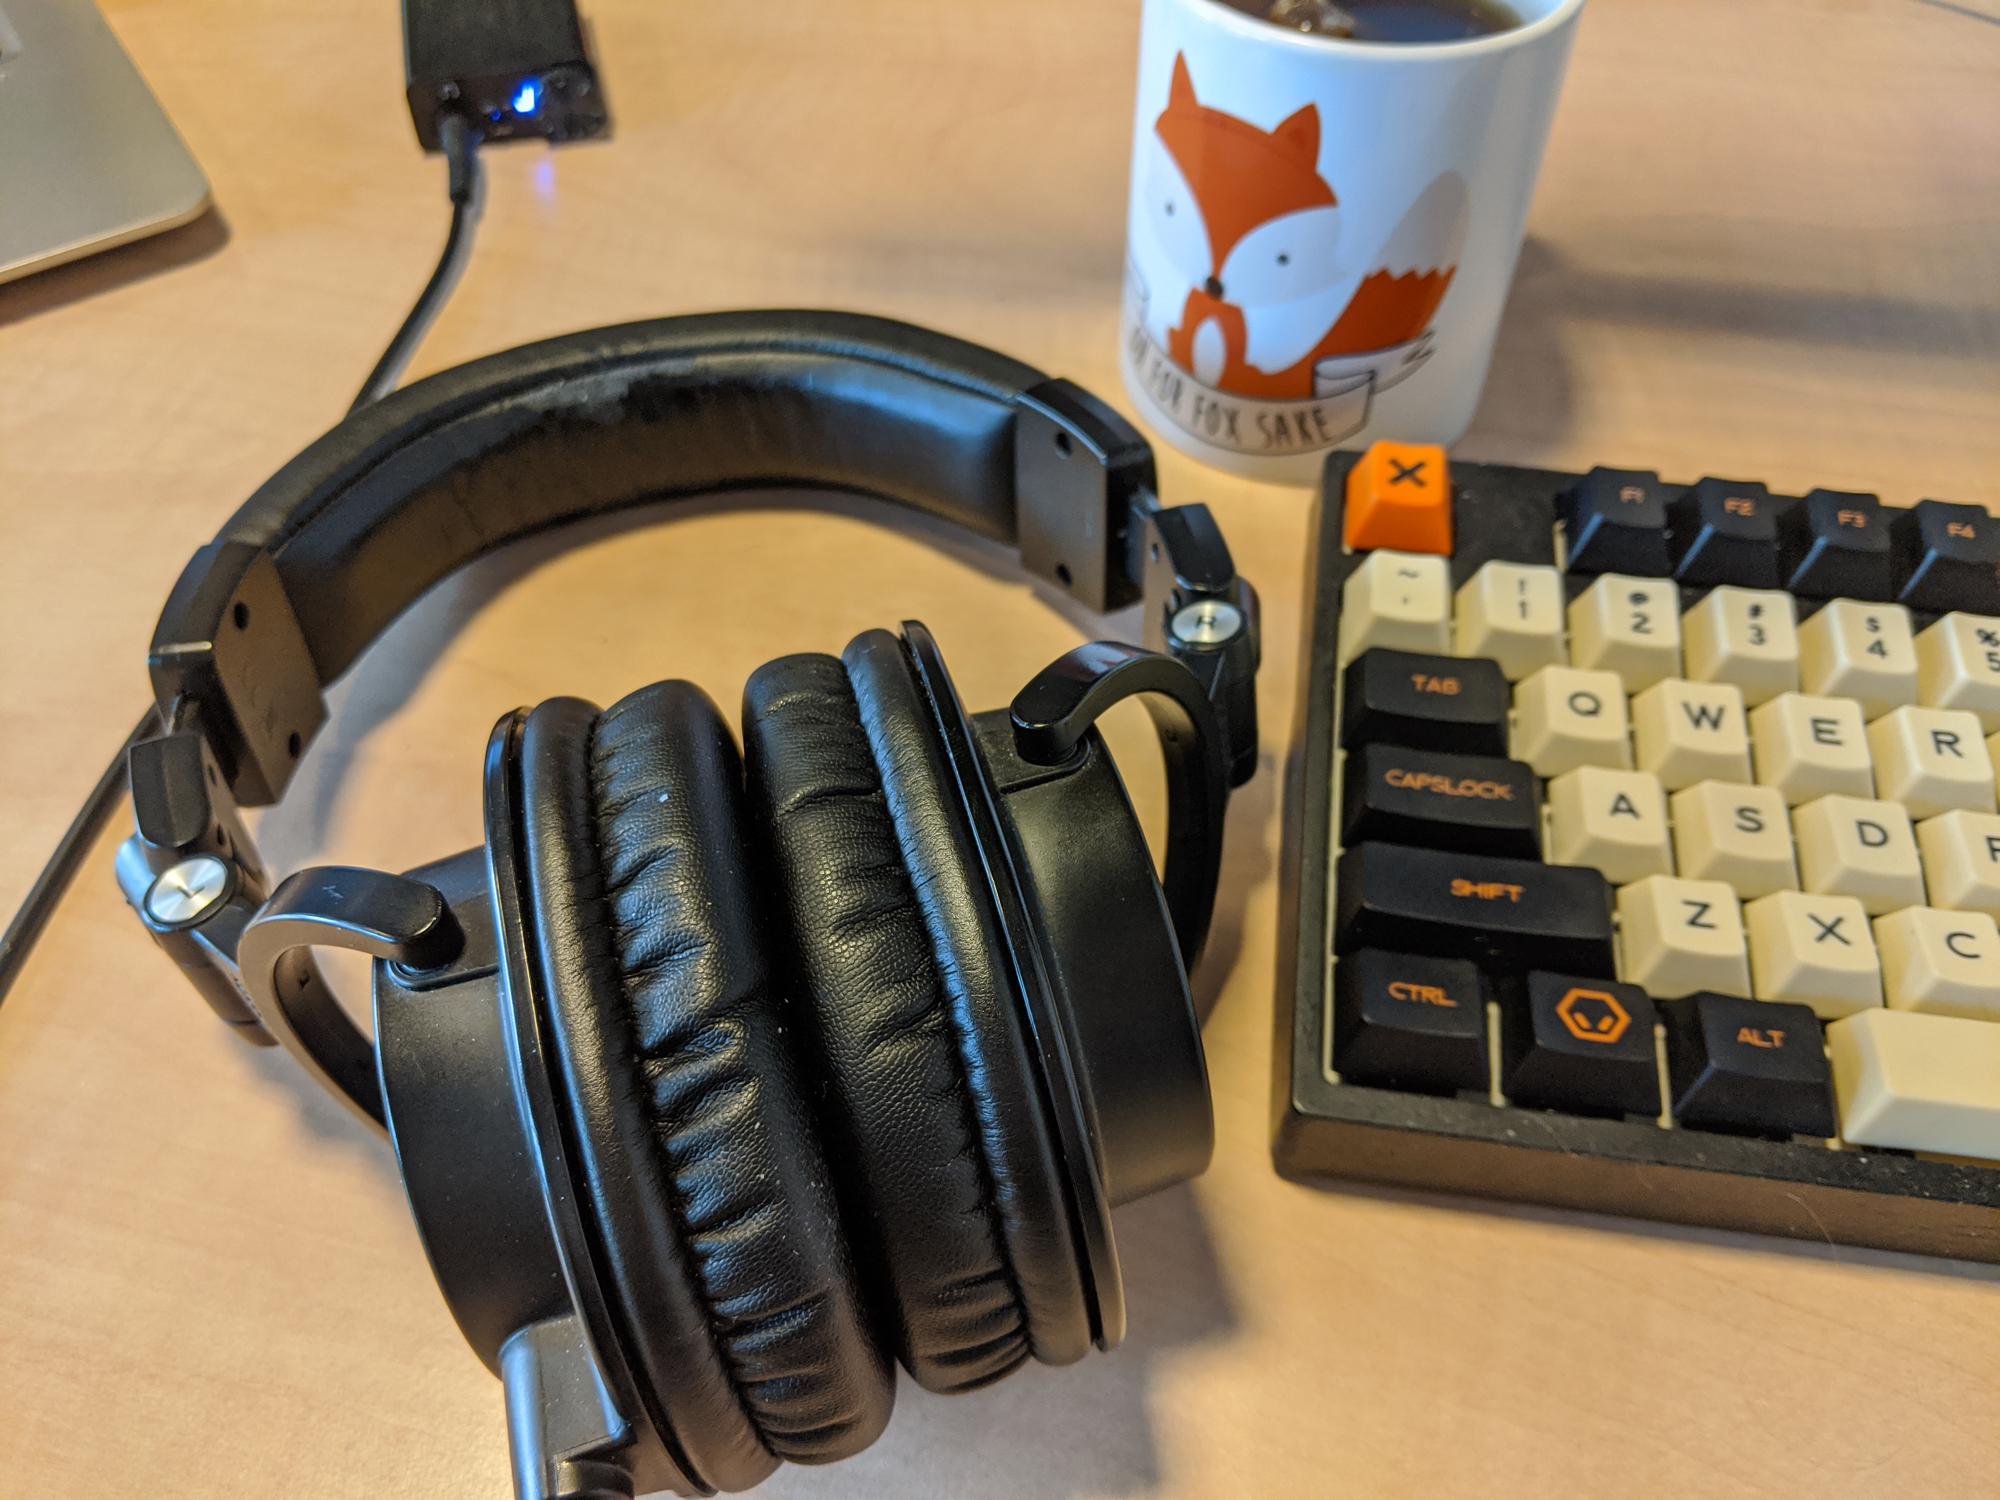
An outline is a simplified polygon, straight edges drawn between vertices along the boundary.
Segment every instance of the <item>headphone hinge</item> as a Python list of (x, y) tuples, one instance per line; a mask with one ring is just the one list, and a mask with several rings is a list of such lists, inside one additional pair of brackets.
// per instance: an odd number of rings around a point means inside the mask
[(1067, 380), (1051, 379), (1020, 395), (1014, 433), (1016, 539), (1025, 569), (1059, 587), (1094, 612), (1107, 613), (1139, 600), (1139, 576), (1127, 567), (1128, 527), (1156, 486), (1152, 452), (1142, 436), (1108, 405)]

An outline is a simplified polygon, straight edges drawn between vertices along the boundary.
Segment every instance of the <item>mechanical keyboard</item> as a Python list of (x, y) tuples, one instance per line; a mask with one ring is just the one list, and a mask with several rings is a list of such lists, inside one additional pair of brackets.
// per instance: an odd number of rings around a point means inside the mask
[(1711, 478), (1670, 486), (1652, 472), (1599, 468), (1583, 474), (1450, 461), (1440, 448), (1383, 444), (1329, 459), (1318, 510), (1289, 811), (1274, 1114), (1280, 1170), (2000, 1262), (2000, 520), (1978, 507), (1829, 490), (1782, 496), (1757, 483)]

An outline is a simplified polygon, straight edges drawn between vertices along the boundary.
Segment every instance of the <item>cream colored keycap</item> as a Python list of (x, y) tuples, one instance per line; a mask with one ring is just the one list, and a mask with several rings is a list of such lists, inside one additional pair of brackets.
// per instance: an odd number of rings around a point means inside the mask
[(1869, 797), (1875, 793), (1872, 764), (1861, 708), (1852, 700), (1786, 693), (1750, 711), (1749, 720), (1758, 782), (1777, 788), (1789, 804), (1796, 805), (1830, 794)]
[(1802, 685), (1808, 694), (1850, 697), (1859, 701), (1865, 716), (1871, 719), (1895, 707), (1916, 701), (1917, 661), (1909, 612), (1901, 606), (1835, 599), (1798, 627)]
[(1916, 635), (1919, 699), (1924, 705), (1965, 710), (1978, 716), (1984, 732), (2000, 731), (2000, 619), (1954, 611)]
[(1513, 757), (1530, 765), (1541, 776), (1552, 777), (1585, 764), (1624, 769), (1632, 765), (1626, 702), (1621, 681), (1614, 673), (1553, 666), (1535, 672), (1515, 688), (1511, 749)]
[(2000, 781), (2000, 732), (1988, 738), (1987, 742), (1989, 757), (1995, 769), (1996, 781)]
[(1707, 779), (1746, 782), (1751, 779), (1751, 758), (1747, 722), (1741, 693), (1734, 685), (1669, 679), (1634, 697), (1631, 707), (1637, 765), (1658, 776), (1666, 787), (1677, 790)]
[(1674, 793), (1669, 801), (1677, 869), (1686, 878), (1725, 882), (1746, 900), (1798, 887), (1789, 814), (1782, 795), (1774, 788), (1705, 781)]
[(1883, 1002), (1883, 992), (1879, 961), (1868, 918), (1860, 903), (1852, 898), (1809, 895), (1796, 891), (1775, 893), (1746, 904), (1743, 915), (1749, 943), (1755, 999), (1807, 1004), (1824, 1019), (1834, 1019)]
[(1940, 1152), (1991, 1160), (2000, 1159), (2000, 1029), (1992, 1022), (1878, 1007), (1830, 1024), (1827, 1037), (1843, 1138), (1852, 1144)]
[(1982, 912), (1946, 911), (1928, 907), (1911, 907), (1876, 919), (1874, 929), (1881, 960), (1886, 1001), (1893, 1008), (2000, 1022), (2000, 930), (1992, 916)]
[(1784, 592), (1723, 586), (1712, 589), (1683, 619), (1687, 676), (1696, 680), (1731, 683), (1740, 689), (1747, 705), (1757, 705), (1800, 686), (1799, 646), (1794, 600)]
[(1451, 595), (1448, 565), (1444, 557), (1380, 550), (1370, 553), (1345, 584), (1340, 627), (1340, 653), (1343, 663), (1376, 646), (1423, 653), (1448, 653), (1451, 640)]
[(1917, 824), (1916, 835), (1930, 898), (1939, 908), (1983, 912), (2000, 918), (2000, 817), (1955, 810)]
[(1678, 589), (1670, 580), (1603, 574), (1571, 602), (1568, 608), (1570, 661), (1578, 667), (1616, 672), (1630, 695), (1680, 672), (1682, 640)]
[(1894, 803), (1830, 795), (1794, 810), (1793, 821), (1802, 887), (1808, 893), (1854, 897), (1874, 916), (1925, 902), (1925, 888), (1915, 839), (1908, 816)]
[(1653, 876), (1619, 888), (1616, 899), (1619, 934), (1619, 977), (1625, 982), (1639, 985), (1658, 998), (1680, 998), (1703, 990), (1749, 998), (1750, 974), (1739, 908), (1732, 889), (1722, 883)]
[(1665, 794), (1657, 778), (1644, 773), (1583, 766), (1550, 780), (1545, 795), (1550, 814), (1550, 860), (1554, 863), (1595, 867), (1612, 883), (1621, 885), (1652, 875), (1672, 875), (1673, 869)]
[(1991, 812), (1996, 810), (1996, 782), (1977, 718), (1966, 711), (1905, 706), (1894, 710), (1871, 723), (1867, 731), (1879, 797), (1902, 804), (1914, 820), (1955, 809)]
[(1555, 567), (1488, 562), (1458, 590), (1454, 652), (1461, 657), (1485, 657), (1495, 660), (1509, 680), (1520, 681), (1542, 666), (1564, 663), (1564, 601), (1561, 575)]

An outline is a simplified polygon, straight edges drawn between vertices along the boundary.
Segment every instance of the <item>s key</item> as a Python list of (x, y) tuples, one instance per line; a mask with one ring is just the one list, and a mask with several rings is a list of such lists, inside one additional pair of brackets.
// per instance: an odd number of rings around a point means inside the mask
[(1534, 771), (1519, 761), (1480, 756), (1448, 754), (1371, 743), (1348, 753), (1343, 801), (1343, 846), (1374, 840), (1536, 859), (1540, 856), (1540, 802)]
[(1342, 744), (1349, 748), (1368, 742), (1388, 742), (1413, 748), (1499, 756), (1506, 755), (1510, 692), (1499, 666), (1494, 661), (1373, 648), (1361, 654), (1347, 667), (1343, 685)]

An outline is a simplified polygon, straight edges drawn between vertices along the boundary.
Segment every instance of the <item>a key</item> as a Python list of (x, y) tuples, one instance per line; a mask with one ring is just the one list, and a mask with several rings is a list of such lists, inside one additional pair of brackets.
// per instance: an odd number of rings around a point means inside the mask
[(1916, 701), (1917, 661), (1909, 613), (1901, 606), (1833, 600), (1799, 627), (1801, 683), (1808, 694), (1850, 697), (1858, 700), (1866, 717), (1872, 719), (1898, 706)]
[(1655, 1009), (1642, 989), (1602, 980), (1536, 971), (1527, 975), (1520, 1003), (1503, 1006), (1501, 1088), (1511, 1103), (1528, 1107), (1559, 1109), (1578, 1114), (1658, 1116), (1660, 1103), (1655, 1047)]
[(1616, 895), (1620, 937), (1618, 978), (1663, 998), (1676, 998), (1704, 990), (1748, 995), (1750, 979), (1744, 933), (1735, 891), (1721, 883), (1655, 876), (1621, 887)]
[(1423, 653), (1446, 653), (1451, 647), (1451, 594), (1448, 563), (1443, 557), (1383, 550), (1371, 552), (1344, 585), (1339, 632), (1340, 659), (1347, 661), (1376, 646)]
[(1978, 506), (1923, 500), (1897, 517), (1892, 529), (1901, 579), (1897, 599), (1911, 608), (1937, 612), (1959, 611), (2000, 616), (2000, 521)]
[(1947, 1153), (1989, 1160), (2000, 1160), (2000, 1025), (1989, 1021), (1884, 1008), (1861, 1012), (1829, 1026), (1827, 1037), (1844, 1138), (1853, 1144)]
[(1706, 781), (1674, 793), (1669, 801), (1678, 873), (1689, 879), (1724, 882), (1745, 901), (1798, 887), (1789, 814), (1783, 796), (1776, 788)]
[(1551, 666), (1534, 673), (1514, 689), (1515, 713), (1512, 743), (1513, 755), (1547, 778), (1586, 764), (1627, 768), (1632, 762), (1623, 684), (1614, 673)]
[(1394, 743), (1414, 748), (1502, 756), (1507, 752), (1509, 689), (1496, 664), (1485, 660), (1471, 660), (1377, 648), (1364, 652), (1345, 669), (1342, 698), (1342, 744), (1349, 748), (1368, 742)]
[(1955, 809), (1996, 812), (1996, 784), (1977, 717), (1964, 711), (1902, 706), (1867, 726), (1878, 792), (1882, 799), (1901, 803), (1911, 818), (1921, 819)]
[(1796, 808), (1793, 821), (1802, 886), (1808, 893), (1854, 897), (1873, 916), (1906, 906), (1924, 904), (1925, 890), (1919, 856), (1909, 818), (1899, 804), (1830, 795)]
[(1496, 562), (1487, 562), (1458, 590), (1454, 651), (1460, 656), (1493, 658), (1510, 680), (1519, 681), (1540, 667), (1565, 661), (1563, 626), (1564, 608), (1561, 575), (1554, 567)]
[(1847, 597), (1876, 602), (1891, 600), (1895, 581), (1890, 530), (1878, 498), (1872, 494), (1818, 490), (1811, 492), (1780, 521), (1788, 588), (1794, 593), (1813, 598)]
[(1581, 974), (1611, 976), (1614, 957), (1610, 887), (1597, 871), (1507, 858), (1444, 852), (1379, 843), (1350, 846), (1339, 859), (1336, 874), (1336, 931), (1340, 951), (1378, 946), (1396, 951), (1469, 953), (1498, 967), (1521, 970), (1538, 963)]
[(1739, 688), (1747, 705), (1754, 706), (1799, 687), (1799, 648), (1794, 601), (1782, 592), (1721, 587), (1712, 590), (1686, 614), (1683, 624), (1687, 676), (1700, 681), (1729, 683)]
[(1614, 884), (1625, 884), (1654, 874), (1674, 874), (1665, 794), (1657, 778), (1647, 773), (1582, 766), (1550, 781), (1546, 794), (1550, 813), (1550, 856), (1556, 863), (1597, 868)]
[(1953, 612), (1934, 623), (1916, 636), (1919, 701), (1928, 706), (1964, 710), (1978, 717), (1985, 733), (2000, 731), (2000, 618)]
[(1693, 683), (1671, 678), (1648, 689), (1632, 701), (1633, 734), (1638, 768), (1654, 773), (1668, 789), (1677, 790), (1705, 780), (1748, 782), (1751, 778), (1751, 754), (1747, 720), (1741, 691), (1728, 683)]
[(1679, 591), (1669, 580), (1609, 574), (1600, 577), (1570, 603), (1568, 611), (1571, 662), (1578, 668), (1615, 672), (1623, 681), (1626, 693), (1635, 693), (1680, 671), (1682, 650)]
[(1334, 1065), (1344, 1081), (1422, 1092), (1449, 1094), (1465, 1089), (1487, 1090), (1490, 1083), (1484, 986), (1478, 970), (1469, 962), (1362, 948), (1340, 959), (1335, 969)]
[(2000, 918), (2000, 817), (1955, 810), (1921, 822), (1915, 829), (1928, 891), (1935, 905), (1955, 910), (1983, 912)]
[(1805, 1006), (1753, 1001), (1715, 994), (1698, 994), (1664, 1007), (1673, 1116), (1685, 1128), (1787, 1138), (1796, 1135), (1827, 1139), (1835, 1135), (1833, 1091), (1820, 1020)]
[(1594, 468), (1559, 503), (1567, 535), (1569, 571), (1580, 573), (1616, 573), (1663, 578), (1671, 569), (1665, 495), (1656, 472), (1627, 470)]
[(1519, 761), (1414, 750), (1383, 744), (1361, 746), (1348, 754), (1342, 810), (1344, 846), (1371, 840), (1533, 858), (1540, 858), (1540, 803), (1535, 773)]
[(2000, 1022), (2000, 930), (1991, 914), (1974, 911), (1949, 911), (1928, 907), (1912, 907), (1875, 919), (1875, 941), (1880, 954), (1886, 1003), (1893, 1008)]
[(1774, 589), (1779, 586), (1776, 508), (1764, 484), (1708, 478), (1700, 481), (1669, 506), (1669, 521), (1675, 559), (1674, 576), (1685, 585), (1734, 585), (1747, 588)]
[(1823, 1019), (1834, 1019), (1883, 1002), (1881, 971), (1868, 915), (1857, 900), (1787, 891), (1750, 901), (1743, 912), (1750, 947), (1754, 993), (1757, 999), (1805, 1004)]
[(1873, 766), (1860, 706), (1851, 699), (1817, 697), (1787, 693), (1751, 711), (1749, 719), (1758, 782), (1778, 789), (1789, 804), (1798, 805), (1829, 794), (1863, 797), (1874, 796)]

